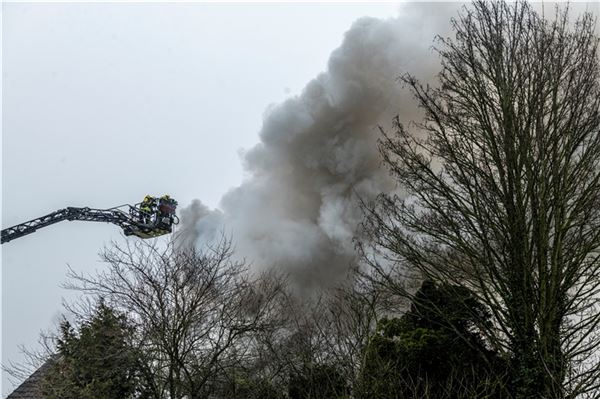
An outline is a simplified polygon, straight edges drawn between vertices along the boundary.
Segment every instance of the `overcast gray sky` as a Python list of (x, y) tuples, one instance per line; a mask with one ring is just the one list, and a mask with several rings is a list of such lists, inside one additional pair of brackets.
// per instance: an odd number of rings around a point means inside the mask
[[(102, 208), (140, 201), (145, 194), (171, 193), (184, 207), (195, 197), (214, 208), (225, 191), (241, 182), (243, 175), (238, 152), (256, 143), (266, 107), (299, 93), (307, 82), (325, 69), (328, 56), (341, 42), (345, 32), (359, 16), (390, 17), (397, 15), (397, 4), (273, 4), (251, 5), (227, 4), (42, 4), (2, 3), (2, 61), (2, 227), (9, 227), (67, 206), (88, 206)], [(116, 226), (92, 223), (63, 222), (2, 246), (2, 362), (22, 360), (17, 346), (35, 347), (41, 330), (53, 329), (60, 317), (63, 299), (71, 301), (77, 294), (60, 288), (69, 265), (77, 271), (92, 271), (103, 267), (97, 255), (103, 244), (122, 239)], [(2, 393), (3, 397), (14, 389), (4, 375)]]

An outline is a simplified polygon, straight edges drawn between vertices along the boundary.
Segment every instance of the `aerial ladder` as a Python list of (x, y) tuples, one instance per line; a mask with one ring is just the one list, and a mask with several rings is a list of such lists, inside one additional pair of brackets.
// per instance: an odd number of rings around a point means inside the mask
[(166, 195), (159, 199), (154, 197), (147, 196), (143, 202), (133, 205), (127, 204), (107, 209), (95, 209), (87, 207), (69, 207), (55, 211), (50, 214), (1, 230), (1, 243), (3, 244), (17, 238), (33, 233), (39, 229), (65, 220), (72, 221), (88, 221), (112, 223), (122, 228), (125, 236), (135, 236), (145, 239), (171, 233), (173, 226), (178, 224), (179, 220), (175, 213), (178, 202)]

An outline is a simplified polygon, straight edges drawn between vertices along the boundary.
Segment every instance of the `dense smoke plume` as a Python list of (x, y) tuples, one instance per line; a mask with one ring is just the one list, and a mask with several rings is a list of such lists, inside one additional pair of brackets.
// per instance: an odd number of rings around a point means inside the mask
[(326, 71), (307, 84), (301, 94), (269, 109), (266, 113), (258, 144), (242, 156), (248, 177), (240, 186), (232, 189), (221, 199), (221, 210), (210, 211), (197, 200), (182, 212), (181, 238), (200, 247), (215, 240), (222, 232), (233, 237), (237, 255), (252, 261), (254, 267), (276, 267), (288, 272), (299, 284), (306, 287), (327, 285), (338, 281), (355, 259), (355, 252), (352, 240), (362, 217), (357, 198), (370, 199), (380, 193), (397, 189), (380, 162), (377, 146), (378, 126), (389, 127), (394, 116), (399, 115), (402, 121), (418, 119), (418, 113), (411, 95), (396, 80), (402, 73), (411, 72), (424, 81), (431, 81), (439, 70), (438, 58), (431, 48), (435, 34), (448, 34), (450, 18), (456, 13), (457, 5), (438, 5), (414, 4), (402, 9), (399, 17), (386, 20), (363, 18), (356, 21), (345, 35), (342, 45), (331, 54)]

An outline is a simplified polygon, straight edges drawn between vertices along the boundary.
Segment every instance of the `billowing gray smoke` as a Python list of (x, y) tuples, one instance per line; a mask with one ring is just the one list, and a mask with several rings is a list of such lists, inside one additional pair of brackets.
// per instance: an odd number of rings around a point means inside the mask
[(430, 50), (434, 36), (448, 31), (450, 17), (456, 13), (457, 5), (435, 5), (415, 4), (404, 8), (398, 18), (386, 20), (363, 18), (355, 22), (346, 34), (342, 45), (331, 54), (326, 71), (307, 84), (301, 95), (290, 99), (268, 110), (260, 134), (260, 142), (242, 157), (249, 178), (222, 197), (221, 210), (210, 211), (197, 200), (182, 212), (182, 240), (200, 247), (215, 240), (223, 232), (233, 238), (238, 256), (251, 260), (255, 267), (276, 267), (285, 270), (302, 286), (325, 285), (338, 281), (356, 257), (352, 239), (362, 216), (356, 198), (372, 198), (379, 193), (397, 189), (381, 165), (377, 148), (378, 126), (388, 127), (396, 114), (406, 121), (415, 119), (418, 115), (411, 95), (397, 83), (398, 76), (408, 71), (429, 82), (439, 70), (438, 57)]

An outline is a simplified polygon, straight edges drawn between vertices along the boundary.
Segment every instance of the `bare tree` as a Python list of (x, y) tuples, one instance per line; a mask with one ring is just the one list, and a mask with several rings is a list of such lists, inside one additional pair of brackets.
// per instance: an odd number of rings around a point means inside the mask
[(320, 292), (312, 292), (310, 296), (300, 295), (284, 277), (275, 273), (261, 276), (262, 285), (274, 280), (278, 288), (276, 306), (270, 308), (268, 328), (264, 328), (249, 337), (248, 347), (253, 355), (239, 364), (255, 377), (268, 381), (279, 388), (279, 393), (294, 397), (329, 397), (334, 394), (352, 394), (362, 366), (364, 349), (375, 327), (381, 302), (381, 293), (377, 287), (373, 287), (371, 281), (362, 278), (352, 271), (344, 283)]
[(364, 358), (364, 351), (375, 329), (378, 318), (388, 310), (384, 300), (384, 291), (378, 286), (374, 285), (372, 280), (364, 278), (357, 270), (353, 270), (344, 283), (322, 294), (320, 303), (312, 309), (311, 316), (315, 332), (322, 339), (321, 352), (326, 354), (329, 362), (336, 365), (350, 387), (350, 391), (355, 394)]
[(215, 383), (229, 368), (236, 367), (239, 362), (239, 345), (250, 333), (262, 327), (263, 317), (274, 297), (268, 293), (257, 294), (244, 263), (233, 261), (230, 241), (225, 240), (202, 253), (192, 249), (187, 250), (175, 249), (173, 242), (164, 247), (155, 242), (136, 241), (123, 247), (115, 245), (105, 250), (102, 256), (108, 266), (107, 270), (91, 276), (71, 273), (69, 287), (101, 297), (113, 307), (126, 313), (136, 325), (138, 347), (145, 358), (148, 380), (153, 382), (157, 398), (193, 398), (206, 397), (215, 387)]
[(384, 162), (408, 194), (403, 198), (385, 195), (366, 207), (365, 229), (373, 240), (378, 255), (368, 260), (402, 295), (411, 295), (397, 279), (403, 273), (470, 288), (493, 314), (493, 324), (478, 326), (487, 338), (489, 344), (511, 357), (513, 374), (512, 384), (515, 397), (565, 398), (587, 394), (598, 396), (600, 367), (597, 356), (591, 356), (600, 342), (598, 335), (600, 288), (600, 64), (592, 14), (585, 14), (571, 25), (567, 10), (558, 10), (551, 20), (542, 18), (525, 2), (513, 3), (476, 1), (453, 22), (455, 38), (440, 38), (437, 52), (442, 62), (438, 88), (424, 86), (408, 74), (401, 79), (409, 86), (426, 115), (423, 122), (409, 129), (396, 119), (394, 134), (385, 133), (380, 145)]

